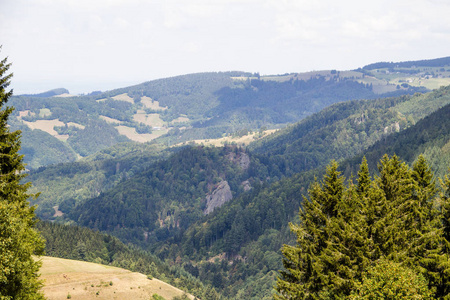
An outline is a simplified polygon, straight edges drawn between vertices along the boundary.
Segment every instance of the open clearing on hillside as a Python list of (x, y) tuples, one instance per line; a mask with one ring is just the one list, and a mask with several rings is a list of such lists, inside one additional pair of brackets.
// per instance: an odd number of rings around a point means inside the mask
[(65, 123), (61, 122), (58, 118), (54, 120), (37, 120), (34, 122), (21, 121), (25, 124), (32, 130), (37, 129), (44, 131), (57, 138), (64, 141), (68, 139), (69, 135), (60, 135), (54, 130), (54, 126), (65, 126)]
[(279, 129), (275, 129), (271, 130), (267, 130), (260, 134), (255, 132), (241, 137), (231, 137), (231, 136), (215, 139), (211, 139), (195, 140), (178, 144), (175, 146), (190, 144), (188, 143), (193, 143), (201, 145), (210, 146), (214, 146), (218, 147), (223, 146), (226, 144), (235, 144), (241, 146), (246, 146), (252, 142), (267, 136), (277, 131)]
[(118, 125), (120, 126), (115, 126), (119, 133), (120, 134), (125, 136), (131, 140), (136, 142), (143, 143), (150, 141), (168, 132), (168, 130), (167, 129), (155, 130), (150, 134), (139, 134), (137, 133), (135, 128), (126, 126)]
[(143, 96), (142, 98), (141, 96), (141, 103), (147, 108), (154, 110), (164, 110), (169, 109), (166, 107), (162, 107), (159, 105), (159, 101), (156, 101), (147, 96)]
[(132, 104), (134, 104), (134, 102), (133, 98), (129, 97), (127, 93), (123, 93), (125, 94), (122, 94), (112, 97), (114, 100), (124, 101), (128, 102)]
[[(155, 279), (149, 280), (146, 275), (114, 267), (86, 262), (50, 257), (41, 257), (43, 264), (40, 270), (41, 278), (45, 280), (44, 285), (42, 289), (45, 295), (49, 300), (58, 299), (67, 299), (69, 294), (72, 299), (82, 299), (86, 300), (97, 299), (124, 299), (128, 300), (135, 299), (144, 299), (148, 300), (155, 293), (167, 299), (171, 299), (176, 296), (182, 296), (184, 292), (162, 281)], [(190, 299), (194, 299), (193, 295), (188, 295)]]
[(189, 121), (189, 118), (185, 116), (181, 116), (171, 121), (171, 123), (175, 124), (176, 123), (184, 123)]
[(99, 115), (99, 118), (107, 122), (107, 123), (114, 124), (121, 124), (122, 122), (122, 121), (108, 117), (107, 116)]
[(155, 113), (146, 114), (144, 110), (138, 110), (136, 114), (133, 115), (133, 120), (140, 123), (153, 127), (163, 127), (166, 123), (161, 119), (159, 114)]
[[(423, 86), (431, 90), (440, 88), (441, 86), (445, 86), (450, 85), (450, 78), (434, 78), (414, 77), (410, 77), (405, 80), (407, 84), (411, 85), (412, 86)], [(400, 79), (397, 80), (392, 82), (398, 83), (396, 84), (400, 84), (403, 82), (399, 82)]]

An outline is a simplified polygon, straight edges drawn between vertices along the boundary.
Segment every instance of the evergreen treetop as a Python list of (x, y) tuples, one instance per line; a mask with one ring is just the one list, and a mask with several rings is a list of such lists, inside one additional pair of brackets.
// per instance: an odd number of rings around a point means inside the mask
[[(330, 163), (321, 183), (317, 182), (313, 183), (309, 191), (309, 199), (304, 198), (299, 224), (290, 224), (292, 230), (297, 236), (297, 245), (293, 246), (286, 245), (282, 248), (284, 269), (280, 274), (277, 282), (275, 299), (344, 299), (353, 295), (354, 299), (373, 299), (369, 297), (355, 297), (359, 291), (359, 295), (382, 293), (392, 293), (392, 290), (383, 290), (382, 280), (395, 281), (393, 288), (409, 295), (413, 292), (415, 299), (429, 299), (430, 292), (437, 299), (445, 299), (450, 295), (449, 283), (448, 242), (450, 218), (450, 202), (449, 198), (450, 182), (447, 176), (442, 183), (443, 188), (438, 197), (443, 209), (439, 210), (435, 206), (437, 190), (431, 170), (423, 156), (419, 156), (411, 168), (394, 155), (390, 157), (386, 155), (379, 162), (379, 175), (371, 179), (366, 159), (363, 158), (355, 185), (351, 181), (346, 184), (338, 169), (338, 165), (334, 160)], [(411, 289), (403, 289), (400, 279), (408, 272), (413, 272), (413, 278), (419, 278)], [(369, 278), (370, 272), (380, 272), (386, 267), (398, 268)], [(368, 281), (379, 281), (373, 284)], [(379, 286), (374, 290), (370, 290), (375, 286)], [(423, 279), (428, 287), (423, 285)]]

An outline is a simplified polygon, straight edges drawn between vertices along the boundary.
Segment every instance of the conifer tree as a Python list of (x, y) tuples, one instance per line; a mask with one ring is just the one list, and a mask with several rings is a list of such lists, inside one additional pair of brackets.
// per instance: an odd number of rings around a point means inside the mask
[(0, 63), (0, 193), (0, 299), (44, 299), (39, 290), (42, 284), (38, 279), (38, 271), (40, 264), (33, 259), (32, 254), (43, 254), (44, 243), (38, 232), (33, 228), (35, 223), (34, 208), (29, 206), (27, 199), (34, 195), (26, 194), (30, 184), (21, 184), (20, 180), (24, 178), (24, 165), (22, 161), (22, 157), (18, 152), (20, 148), (20, 131), (10, 132), (7, 122), (13, 108), (5, 106), (13, 91), (5, 91), (9, 85), (12, 74), (6, 75), (10, 65), (5, 57)]
[(362, 279), (367, 270), (386, 260), (405, 266), (426, 279), (433, 294), (439, 299), (445, 299), (450, 289), (449, 239), (450, 235), (450, 180), (447, 176), (443, 184), (443, 191), (440, 196), (442, 205), (442, 221), (438, 218), (439, 214), (432, 202), (436, 193), (436, 188), (431, 170), (423, 156), (420, 156), (411, 169), (395, 155), (391, 157), (385, 155), (381, 160), (379, 166), (380, 175), (371, 180), (366, 158), (361, 163), (356, 186), (351, 179), (348, 186), (344, 186), (344, 179), (337, 170), (337, 163), (333, 162), (329, 165), (322, 184), (314, 182), (309, 191), (310, 201), (304, 198), (299, 225), (290, 224), (292, 230), (297, 236), (297, 246), (283, 246), (285, 272), (281, 272), (277, 282), (275, 299), (341, 299), (349, 296)]
[(314, 182), (309, 190), (310, 200), (304, 198), (303, 207), (300, 211), (300, 225), (290, 223), (291, 230), (297, 235), (297, 246), (285, 245), (282, 250), (284, 256), (283, 263), (286, 271), (282, 271), (277, 283), (278, 295), (274, 295), (276, 299), (316, 299), (327, 298), (333, 290), (332, 286), (340, 286), (342, 280), (334, 276), (336, 264), (326, 262), (333, 250), (325, 250), (333, 245), (333, 223), (338, 215), (340, 206), (345, 192), (344, 179), (339, 171), (337, 162), (332, 161), (328, 167), (322, 183)]
[[(376, 204), (378, 216), (374, 226), (374, 241), (378, 248), (380, 256), (388, 257), (395, 260), (400, 259), (395, 256), (403, 255), (409, 244), (404, 232), (405, 204), (411, 197), (413, 188), (411, 173), (408, 166), (404, 163), (395, 154), (391, 158), (387, 155), (384, 155), (378, 167), (381, 174), (374, 179), (375, 186), (375, 190), (371, 196)], [(400, 215), (399, 211), (403, 211)]]

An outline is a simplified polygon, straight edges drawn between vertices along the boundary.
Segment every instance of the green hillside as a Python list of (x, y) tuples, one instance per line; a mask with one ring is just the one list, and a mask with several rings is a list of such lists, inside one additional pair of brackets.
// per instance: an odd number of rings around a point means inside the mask
[(165, 148), (158, 144), (152, 145), (129, 143), (121, 143), (76, 162), (46, 166), (30, 172), (26, 180), (33, 183), (33, 185), (30, 190), (41, 193), (39, 198), (33, 203), (38, 205), (36, 213), (40, 218), (47, 219), (53, 219), (58, 218), (58, 205), (64, 210), (73, 205), (98, 196), (99, 194), (107, 191), (125, 179), (138, 174), (156, 161), (167, 157), (174, 150)]
[[(386, 70), (384, 65), (350, 71), (322, 71), (269, 76), (238, 72), (198, 73), (150, 81), (137, 85), (100, 93), (79, 96), (55, 97), (66, 90), (60, 89), (36, 95), (12, 96), (11, 103), (16, 109), (10, 125), (14, 128), (24, 130), (24, 146), (25, 161), (32, 170), (45, 165), (77, 160), (119, 143), (130, 141), (143, 143), (155, 140), (167, 146), (196, 139), (218, 138), (244, 131), (279, 128), (298, 121), (337, 102), (359, 99), (372, 99), (428, 91), (428, 89), (450, 84), (448, 80), (449, 74), (446, 60), (438, 60), (440, 65), (429, 70), (423, 66), (411, 66), (400, 69), (394, 66)], [(44, 139), (49, 150), (59, 148), (58, 153), (43, 150), (39, 141)]]
[(393, 133), (402, 131), (434, 111), (450, 103), (450, 86), (425, 94), (416, 94), (412, 96), (406, 96), (367, 101), (354, 101), (336, 104), (327, 108), (300, 122), (252, 144), (249, 148), (252, 152), (261, 154), (271, 161), (283, 166), (286, 174), (290, 174), (326, 165), (330, 159), (338, 160), (351, 157), (363, 151), (379, 140), (388, 136)]
[[(367, 157), (371, 172), (376, 172), (379, 161), (384, 153), (395, 154), (411, 165), (422, 152), (438, 176), (446, 175), (450, 160), (450, 101), (449, 86), (425, 93), (424, 85), (413, 87), (415, 79), (428, 83), (447, 80), (447, 60), (439, 60), (440, 68), (429, 64), (377, 65), (353, 71), (326, 71), (261, 77), (257, 74), (233, 73), (203, 73), (158, 80), (97, 95), (68, 98), (15, 97), (16, 117), (12, 125), (23, 129), (25, 151), (31, 156), (29, 181), (34, 183), (33, 192), (41, 191), (37, 213), (43, 219), (86, 226), (113, 234), (125, 242), (135, 244), (122, 254), (117, 239), (107, 235), (88, 238), (87, 229), (45, 223), (41, 228), (47, 234), (48, 250), (56, 256), (115, 264), (125, 264), (130, 269), (154, 266), (177, 286), (185, 288), (195, 295), (205, 296), (205, 290), (221, 293), (223, 299), (271, 299), (277, 273), (282, 267), (281, 245), (296, 242), (288, 226), (289, 221), (297, 222), (297, 212), (311, 183), (322, 176), (331, 158), (340, 161), (341, 169), (347, 177), (356, 174), (363, 155)], [(196, 138), (220, 137), (258, 129), (279, 127), (298, 121), (250, 145), (247, 149), (231, 146), (217, 148), (205, 146), (172, 148), (166, 146)], [(129, 142), (146, 137), (153, 143)], [(33, 141), (46, 143), (40, 149), (34, 148)], [(341, 101), (362, 97), (367, 100)], [(53, 153), (54, 158), (47, 157), (46, 152)], [(42, 166), (65, 161), (73, 162)], [(65, 244), (72, 237), (73, 242)]]
[[(265, 285), (263, 280), (271, 277), (273, 272), (281, 268), (281, 256), (279, 249), (285, 243), (294, 243), (294, 238), (289, 233), (288, 220), (296, 222), (297, 215), (302, 199), (301, 195), (305, 195), (310, 184), (317, 178), (321, 178), (325, 170), (321, 168), (301, 173), (283, 179), (265, 188), (255, 189), (252, 195), (243, 195), (229, 203), (213, 214), (190, 226), (176, 246), (171, 245), (170, 249), (178, 249), (178, 255), (187, 255), (201, 262), (195, 272), (201, 278), (205, 278), (205, 282), (221, 287), (226, 294), (241, 293), (248, 284), (256, 288), (246, 293), (246, 299), (258, 299), (271, 294), (271, 288), (274, 283)], [(448, 174), (450, 159), (448, 148), (450, 137), (448, 118), (450, 111), (450, 104), (420, 121), (415, 125), (399, 133), (391, 135), (375, 144), (366, 152), (372, 172), (377, 170), (376, 166), (379, 162), (383, 153), (397, 153), (410, 164), (415, 160), (420, 153), (424, 152), (432, 163), (439, 166), (437, 173), (442, 174)], [(211, 267), (205, 260), (221, 253), (225, 253), (224, 257), (235, 262), (237, 258), (245, 258), (245, 262), (239, 261), (240, 274), (235, 277), (234, 269), (223, 264), (215, 263), (215, 274), (221, 274), (221, 278), (212, 280)], [(349, 176), (356, 173), (361, 162), (362, 155), (342, 163), (341, 168)]]
[[(125, 240), (133, 242), (150, 250), (160, 257), (176, 263), (206, 284), (210, 284), (229, 298), (269, 299), (277, 271), (281, 268), (280, 245), (293, 240), (287, 225), (287, 220), (294, 220), (301, 202), (301, 194), (305, 194), (311, 182), (323, 173), (323, 167), (332, 158), (342, 160), (367, 151), (370, 166), (376, 165), (383, 152), (395, 152), (407, 143), (410, 154), (404, 158), (410, 163), (422, 152), (434, 154), (430, 161), (447, 160), (449, 134), (447, 120), (449, 106), (448, 87), (430, 93), (367, 101), (355, 101), (337, 104), (294, 125), (254, 145), (249, 152), (234, 147), (222, 148), (197, 147), (184, 149), (171, 155), (168, 159), (146, 165), (139, 173), (119, 182), (92, 199), (81, 198), (77, 200), (60, 198), (60, 209), (66, 214), (59, 218), (113, 233)], [(208, 195), (212, 195), (223, 181), (227, 181), (233, 199), (204, 216)], [(355, 174), (362, 156), (342, 162), (344, 172)], [(303, 165), (304, 159), (294, 156), (310, 149), (309, 157), (316, 157), (317, 165)], [(33, 182), (39, 182), (37, 189), (46, 185), (46, 172), (35, 172)], [(102, 156), (111, 157), (105, 152), (88, 163), (102, 163)], [(71, 184), (76, 181), (67, 176), (66, 189), (72, 190)], [(46, 169), (57, 175), (60, 165)], [(76, 169), (80, 163), (65, 166)], [(355, 132), (366, 138), (355, 139)], [(242, 164), (242, 158), (247, 156), (246, 163)], [(385, 145), (391, 145), (394, 150), (387, 149)], [(62, 172), (58, 181), (66, 176)], [(421, 138), (426, 132), (433, 133)], [(442, 171), (446, 167), (439, 163)], [(86, 168), (86, 174), (93, 172)]]

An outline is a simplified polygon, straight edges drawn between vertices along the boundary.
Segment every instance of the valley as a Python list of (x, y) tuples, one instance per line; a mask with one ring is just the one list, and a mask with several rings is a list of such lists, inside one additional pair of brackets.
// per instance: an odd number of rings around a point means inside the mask
[[(397, 155), (410, 166), (423, 154), (437, 178), (446, 178), (450, 164), (450, 80), (450, 59), (424, 61), (374, 64), (350, 71), (333, 70), (271, 76), (240, 72), (200, 73), (152, 81), (95, 95), (59, 98), (16, 96), (10, 102), (17, 108), (11, 126), (23, 131), (22, 152), (28, 165), (30, 193), (42, 193), (32, 204), (38, 204), (36, 215), (45, 222), (38, 226), (47, 240), (46, 251), (51, 256), (102, 263), (152, 275), (201, 299), (272, 299), (279, 271), (283, 269), (283, 255), (280, 251), (284, 244), (295, 245), (296, 240), (288, 222), (298, 224), (298, 213), (312, 184), (324, 175), (331, 160), (339, 161), (339, 171), (349, 178), (356, 173), (365, 156), (372, 176), (378, 176), (380, 160), (384, 154)], [(114, 286), (102, 288), (98, 296), (116, 291)], [(147, 296), (154, 291), (142, 284), (140, 290)], [(70, 245), (65, 245), (67, 234), (77, 237)], [(168, 299), (180, 294), (160, 294)], [(77, 284), (75, 290), (85, 289)]]

